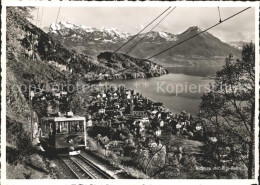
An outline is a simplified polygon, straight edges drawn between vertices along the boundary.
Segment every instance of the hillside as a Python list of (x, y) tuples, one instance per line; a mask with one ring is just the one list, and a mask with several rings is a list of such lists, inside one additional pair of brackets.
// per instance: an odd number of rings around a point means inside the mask
[[(46, 112), (49, 108), (54, 109), (57, 103), (53, 100), (43, 100), (42, 90), (46, 93), (50, 88), (52, 92), (54, 87), (71, 85), (74, 87), (77, 85), (86, 85), (86, 80), (91, 81), (96, 80), (102, 76), (110, 74), (110, 78), (114, 78), (114, 74), (119, 70), (123, 70), (118, 77), (124, 78), (145, 77), (147, 72), (143, 75), (143, 72), (137, 71), (145, 66), (150, 76), (163, 74), (166, 72), (159, 73), (152, 70), (156, 67), (161, 68), (153, 63), (143, 64), (140, 60), (128, 57), (128, 61), (117, 59), (105, 62), (105, 58), (101, 58), (97, 60), (97, 58), (78, 53), (76, 51), (64, 46), (60, 43), (54, 40), (42, 30), (38, 28), (29, 22), (31, 7), (7, 7), (7, 26), (6, 49), (7, 53), (6, 70), (6, 76), (7, 80), (6, 89), (7, 93), (6, 98), (6, 126), (7, 136), (6, 140), (7, 144), (7, 169), (8, 171), (7, 178), (49, 178), (48, 168), (43, 160), (35, 151), (30, 138), (31, 130), (31, 125), (29, 99), (29, 88), (33, 86), (35, 93), (38, 97), (33, 100), (32, 115), (33, 123), (37, 122), (42, 116), (46, 115)], [(70, 105), (64, 103), (67, 107), (61, 104), (60, 109), (70, 109), (76, 114), (82, 115), (86, 113), (86, 109), (82, 104), (88, 100), (89, 92), (81, 91), (83, 92), (74, 91), (68, 95)], [(131, 70), (135, 70), (137, 76), (129, 75)], [(35, 170), (32, 166), (36, 166), (41, 170)], [(117, 63), (117, 67), (113, 66)]]
[[(56, 25), (52, 23), (48, 34), (55, 40), (59, 41), (65, 45), (73, 48), (77, 51), (91, 56), (95, 56), (99, 55), (100, 51), (113, 51), (119, 47), (123, 43), (133, 36), (115, 29), (104, 29), (91, 28), (84, 26), (78, 26), (74, 24), (65, 22), (61, 22)], [(160, 55), (154, 59), (158, 64), (166, 66), (179, 65), (190, 65), (205, 64), (209, 65), (214, 64), (214, 65), (224, 61), (223, 59), (231, 53), (235, 56), (240, 57), (240, 51), (235, 47), (223, 42), (212, 34), (206, 32), (176, 47), (171, 50)], [(175, 35), (174, 34), (160, 31), (152, 31), (147, 34), (145, 33), (139, 35), (127, 46), (122, 48), (119, 52), (125, 53), (141, 38), (145, 36), (141, 43), (128, 54), (138, 58), (146, 58), (186, 39), (196, 34), (202, 30), (196, 26), (194, 26), (189, 28), (181, 34)]]
[[(39, 88), (43, 86), (61, 84), (69, 84), (74, 85), (79, 83), (83, 84), (85, 80), (91, 81), (99, 79), (102, 80), (101, 76), (107, 75), (111, 78), (130, 78), (152, 76), (156, 76), (167, 73), (164, 69), (152, 62), (134, 58), (125, 55), (115, 54), (116, 58), (107, 58), (107, 55), (101, 55), (98, 59), (82, 54), (80, 54), (73, 50), (66, 48), (60, 43), (55, 41), (43, 31), (32, 24), (25, 18), (29, 12), (24, 8), (19, 8), (16, 7), (7, 9), (7, 64), (7, 126), (8, 136), (7, 141), (15, 146), (19, 140), (13, 133), (14, 128), (11, 123), (16, 123), (21, 126), (26, 132), (30, 129), (29, 108), (28, 101), (29, 97), (28, 92), (29, 85), (34, 85)], [(35, 121), (37, 121), (37, 114), (39, 111), (36, 106), (35, 113)], [(139, 71), (146, 69), (145, 73)], [(123, 71), (115, 76), (118, 71)], [(135, 72), (133, 76), (133, 70)]]
[[(108, 67), (112, 67), (115, 71), (115, 75), (122, 75), (127, 76), (123, 78), (133, 78), (142, 77), (159, 76), (167, 73), (167, 71), (161, 66), (155, 63), (148, 60), (136, 58), (123, 54), (120, 53), (104, 52), (97, 56), (99, 62)], [(122, 73), (121, 71), (123, 71), (123, 75)]]

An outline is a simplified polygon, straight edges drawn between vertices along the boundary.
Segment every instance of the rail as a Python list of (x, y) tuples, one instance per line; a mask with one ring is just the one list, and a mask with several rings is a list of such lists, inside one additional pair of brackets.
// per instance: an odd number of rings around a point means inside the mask
[(104, 171), (102, 170), (88, 159), (85, 157), (81, 155), (76, 155), (78, 156), (74, 156), (60, 157), (61, 159), (64, 163), (70, 170), (77, 179), (113, 179), (113, 177), (108, 174)]

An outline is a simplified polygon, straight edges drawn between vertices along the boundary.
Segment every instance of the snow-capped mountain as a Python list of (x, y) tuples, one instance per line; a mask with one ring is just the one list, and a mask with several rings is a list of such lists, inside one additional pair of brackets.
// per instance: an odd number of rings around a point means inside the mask
[(136, 40), (137, 40), (145, 36), (145, 40), (162, 41), (162, 42), (165, 41), (177, 41), (178, 39), (177, 35), (175, 35), (171, 33), (160, 31), (150, 31), (152, 32), (144, 33), (143, 33), (139, 35), (138, 36)]
[(242, 41), (232, 41), (227, 44), (231, 45), (233, 47), (238, 48), (236, 49), (242, 50), (243, 45), (247, 44), (250, 42)]
[(60, 22), (56, 24), (52, 23), (49, 30), (49, 35), (50, 33), (53, 37), (54, 36), (60, 35), (59, 36), (63, 37), (63, 39), (72, 39), (72, 41), (96, 41), (103, 40), (106, 42), (117, 42), (125, 39), (130, 36), (129, 35), (129, 34), (122, 32), (119, 31), (115, 28), (91, 28), (84, 25), (80, 25), (80, 26), (67, 22)]
[[(107, 28), (92, 28), (85, 26), (80, 26), (66, 22), (60, 22), (60, 23), (51, 25), (49, 33), (55, 41), (57, 40), (66, 46), (74, 49), (79, 52), (96, 57), (102, 52), (107, 51), (113, 51), (134, 36), (132, 36), (130, 34), (122, 32), (114, 28), (109, 29)], [(180, 63), (182, 64), (186, 62), (188, 65), (200, 62), (203, 60), (207, 62), (218, 59), (222, 61), (227, 56), (231, 53), (235, 56), (240, 57), (240, 51), (235, 47), (223, 42), (212, 34), (205, 32), (190, 40), (170, 50), (155, 58), (162, 64), (175, 63)], [(153, 31), (146, 33), (142, 33), (138, 35), (125, 46), (120, 49), (120, 53), (125, 53), (141, 39), (143, 40), (138, 46), (133, 49), (128, 54), (134, 57), (145, 58), (152, 56), (152, 55), (176, 44), (184, 40), (201, 32), (203, 29), (196, 26), (192, 26), (180, 34), (174, 34), (162, 31)]]
[(191, 27), (190, 27), (185, 31), (181, 34), (184, 34), (197, 33), (201, 32), (203, 30), (197, 26), (193, 26)]

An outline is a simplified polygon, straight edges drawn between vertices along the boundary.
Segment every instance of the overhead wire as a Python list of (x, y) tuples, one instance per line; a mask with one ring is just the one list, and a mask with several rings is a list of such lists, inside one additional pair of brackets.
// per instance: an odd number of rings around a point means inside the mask
[(42, 19), (43, 15), (43, 11), (44, 7), (42, 7), (41, 17), (40, 22), (39, 28), (40, 26), (41, 28)]
[(37, 12), (36, 21), (35, 25), (36, 23), (36, 28), (37, 26), (38, 20), (39, 8), (38, 6), (37, 8)]
[[(134, 46), (129, 49), (131, 50), (128, 50), (126, 54), (127, 54), (135, 47), (145, 38), (147, 34), (151, 31), (163, 21), (176, 7), (174, 7), (171, 11), (166, 14), (166, 16), (165, 16), (154, 26), (137, 42)], [(119, 73), (124, 71), (132, 67), (130, 66), (122, 70), (116, 71), (116, 73)], [(161, 15), (156, 18), (158, 18), (171, 8), (170, 6), (169, 8), (164, 11), (164, 12), (160, 14)], [(141, 33), (144, 29), (140, 31)], [(140, 69), (139, 71), (141, 71)]]
[(194, 35), (186, 39), (185, 39), (182, 41), (168, 48), (163, 50), (158, 53), (146, 58), (146, 60), (148, 60), (157, 56), (169, 50), (186, 42), (209, 30), (221, 24), (234, 17), (251, 8), (252, 7), (248, 7), (236, 13), (229, 17), (214, 25)]
[(221, 17), (220, 10), (218, 6), (219, 19), (220, 24), (222, 22)]
[[(168, 48), (163, 50), (158, 53), (144, 59), (142, 60), (144, 61), (148, 60), (157, 56), (169, 50), (182, 44), (199, 35), (217, 26), (230, 19), (234, 17), (251, 8), (252, 7), (248, 7), (234, 14), (220, 22), (200, 32), (180, 42)], [(117, 72), (117, 73), (121, 72), (120, 73), (132, 67), (127, 67), (129, 68), (126, 68)], [(140, 71), (142, 71), (141, 69)]]
[[(181, 42), (174, 45), (158, 53), (146, 58), (147, 59), (142, 59), (142, 61), (144, 61), (148, 60), (165, 52), (175, 47), (180, 45), (201, 34), (219, 25), (224, 22), (225, 22), (230, 19), (234, 17), (251, 8), (252, 7), (248, 7), (238, 12), (223, 20), (223, 21), (216, 24), (196, 34), (182, 41)], [(117, 73), (122, 72), (132, 67), (129, 67), (122, 70), (118, 71), (117, 72)], [(82, 90), (86, 87), (83, 87), (76, 91)]]
[(127, 54), (131, 52), (138, 44), (140, 44), (143, 39), (145, 39), (145, 38), (149, 33), (150, 32), (154, 30), (168, 15), (172, 12), (173, 12), (173, 10), (177, 7), (175, 7), (165, 15), (160, 21), (147, 32), (137, 43), (128, 50), (125, 54)]
[(170, 6), (154, 19), (147, 25), (141, 30), (136, 34), (129, 39), (128, 41), (123, 44), (113, 52), (113, 54), (117, 52), (118, 51), (127, 44), (135, 38), (143, 31), (148, 27), (160, 17), (172, 7)]
[(56, 19), (55, 24), (56, 26), (57, 22), (59, 15), (61, 7), (59, 7), (58, 13)]

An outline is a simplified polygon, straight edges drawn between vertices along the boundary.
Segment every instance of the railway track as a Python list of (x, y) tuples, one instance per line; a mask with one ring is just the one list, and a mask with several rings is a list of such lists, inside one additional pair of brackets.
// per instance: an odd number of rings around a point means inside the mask
[(78, 155), (76, 156), (60, 157), (61, 159), (74, 175), (76, 178), (81, 179), (114, 179), (110, 175), (105, 172), (98, 167), (85, 157), (81, 155)]

